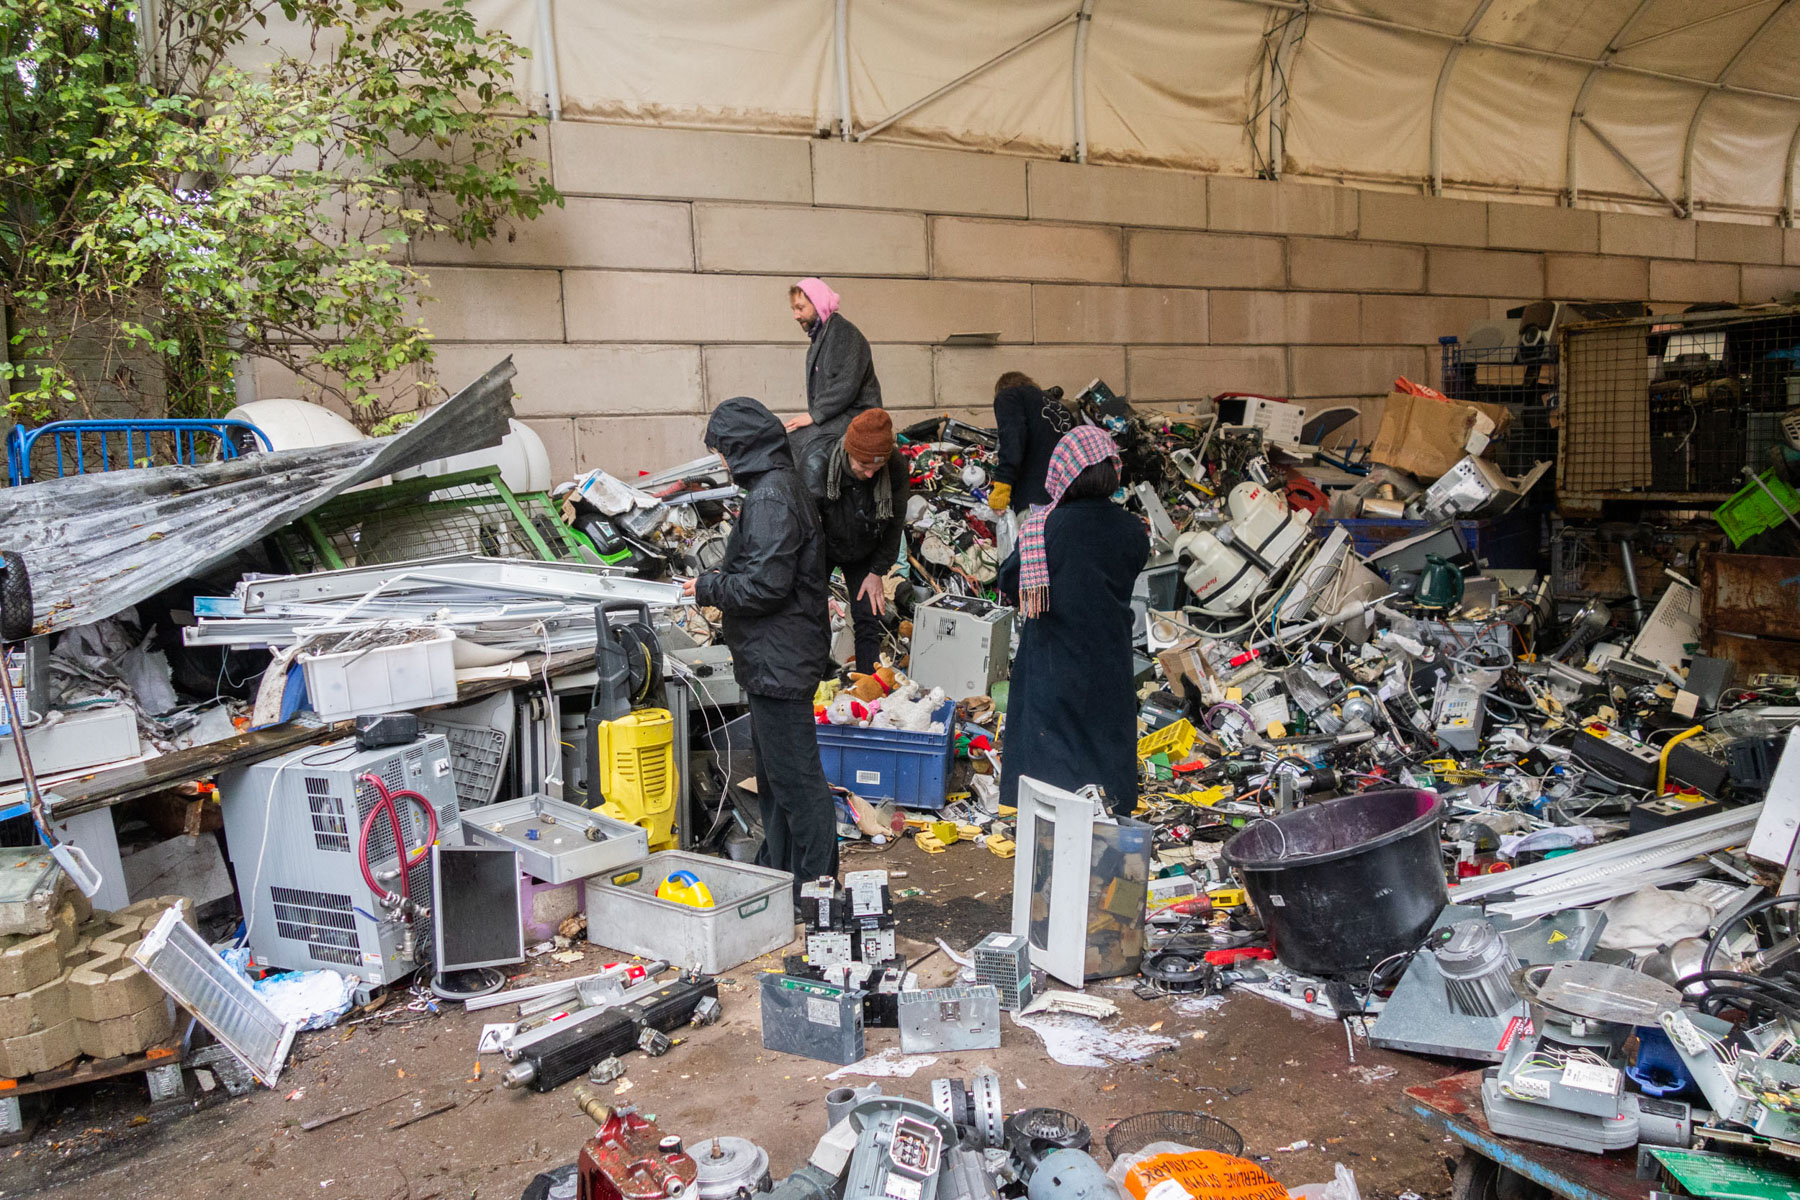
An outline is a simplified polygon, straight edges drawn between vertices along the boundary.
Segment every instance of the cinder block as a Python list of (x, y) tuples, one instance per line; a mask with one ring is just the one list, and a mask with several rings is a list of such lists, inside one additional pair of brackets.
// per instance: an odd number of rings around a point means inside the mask
[(814, 204), (904, 210), (932, 213), (1022, 217), (1027, 215), (1026, 160), (1010, 156), (822, 140), (811, 141)]
[(502, 268), (440, 267), (429, 270), (420, 312), (424, 324), (436, 341), (484, 341), (559, 342), (565, 337), (559, 271)]
[(535, 431), (543, 441), (549, 458), (552, 479), (560, 482), (572, 479), (577, 475), (576, 464), (577, 459), (574, 420), (570, 418), (551, 419), (526, 419), (522, 422)]
[(1246, 346), (1178, 347), (1174, 348), (1134, 347), (1127, 349), (1127, 394), (1134, 403), (1201, 400), (1225, 391), (1244, 391), (1277, 397), (1287, 396), (1286, 355), (1280, 347)]
[(994, 381), (1007, 370), (1021, 370), (1045, 387), (1060, 384), (1071, 397), (1098, 377), (1117, 390), (1123, 390), (1126, 372), (1123, 346), (1035, 346), (1013, 348), (938, 348), (934, 353), (935, 407), (949, 409), (973, 409), (987, 412), (981, 423), (990, 424)]
[(32, 989), (0, 998), (0, 1041), (27, 1036), (67, 1021), (71, 1016), (68, 990), (69, 972), (65, 970), (50, 980)]
[[(1424, 290), (1426, 250), (1418, 246), (1377, 245), (1338, 240), (1295, 238), (1289, 240), (1289, 278), (1291, 286), (1300, 289), (1369, 292), (1389, 291), (1416, 292)], [(1365, 193), (1362, 199), (1366, 204), (1369, 194)]]
[(412, 243), (413, 262), (424, 264), (463, 264), (565, 268), (601, 268), (693, 270), (694, 256), (690, 207), (685, 204), (570, 196), (562, 206), (550, 205), (535, 219), (501, 231), (488, 241), (468, 246), (447, 237), (424, 238)]
[(1215, 175), (1208, 178), (1208, 224), (1211, 229), (1227, 231), (1325, 236), (1354, 236), (1358, 231), (1359, 191), (1338, 185), (1312, 185)]
[[(568, 342), (775, 342), (804, 339), (791, 314), (787, 293), (794, 276), (710, 275), (653, 272), (567, 271), (562, 273)], [(861, 327), (860, 315), (846, 303), (844, 312)]]
[(1292, 380), (1289, 393), (1294, 399), (1384, 394), (1392, 390), (1395, 378), (1404, 376), (1421, 383), (1436, 383), (1436, 375), (1425, 348), (1418, 346), (1379, 347), (1331, 347), (1295, 346), (1290, 349)]
[(76, 1020), (74, 1024), (81, 1053), (97, 1059), (107, 1059), (143, 1053), (169, 1038), (174, 1030), (172, 1013), (168, 1001), (159, 995), (155, 1002), (138, 1011), (101, 1021)]
[(808, 140), (800, 138), (662, 129), (644, 126), (606, 125), (564, 120), (551, 124), (553, 181), (564, 194), (684, 199), (731, 199), (787, 203), (811, 202), (811, 170)]
[[(743, 394), (757, 399), (775, 411), (799, 413), (805, 411), (805, 345), (747, 346), (709, 346), (702, 349), (705, 381), (704, 405), (708, 412), (725, 399)], [(882, 387), (884, 408), (928, 407), (933, 401), (930, 347), (917, 345), (878, 344), (871, 347), (872, 360)]]
[(179, 905), (181, 909), (181, 921), (196, 929), (192, 903), (182, 896), (174, 895), (165, 895), (138, 900), (124, 908), (100, 914), (101, 919), (113, 929), (141, 928), (147, 931), (161, 919), (164, 912)]
[(628, 482), (641, 473), (655, 472), (706, 454), (702, 439), (707, 418), (697, 415), (675, 416), (633, 416), (582, 418), (575, 421), (578, 472), (600, 467)]
[(71, 968), (67, 975), (67, 1014), (79, 1020), (91, 1022), (110, 1020), (137, 1012), (162, 999), (163, 991), (131, 957), (131, 950), (141, 943), (141, 938), (134, 938), (128, 946), (101, 942), (79, 958), (71, 957)]
[(62, 1067), (77, 1058), (81, 1051), (75, 1022), (71, 1018), (49, 1028), (19, 1037), (0, 1040), (0, 1079), (17, 1079)]
[(1698, 302), (1721, 301), (1735, 303), (1739, 301), (1740, 268), (1734, 264), (1652, 259), (1649, 264), (1649, 298), (1658, 301)]
[(1281, 239), (1233, 235), (1153, 231), (1130, 231), (1127, 239), (1130, 283), (1194, 287), (1251, 288), (1279, 288), (1286, 285), (1285, 247)]
[(1354, 343), (1360, 340), (1360, 313), (1363, 300), (1355, 294), (1219, 290), (1209, 293), (1211, 339), (1215, 343), (1279, 345), (1294, 343)]
[(988, 221), (957, 217), (935, 217), (931, 219), (932, 275), (955, 278), (1004, 279), (1115, 283), (1123, 279), (1123, 257), (1119, 229), (1045, 223), (1037, 221)]
[(29, 991), (57, 978), (63, 972), (63, 957), (75, 944), (74, 907), (66, 902), (54, 918), (51, 930), (37, 935), (11, 935), (0, 938), (0, 995), (11, 995)]
[(1743, 224), (1723, 221), (1695, 220), (1696, 258), (1702, 261), (1734, 262), (1750, 264), (1777, 265), (1783, 263), (1784, 245), (1784, 230), (1772, 224)]
[(1569, 256), (1552, 254), (1547, 257), (1545, 294), (1557, 299), (1622, 299), (1643, 300), (1648, 298), (1648, 263), (1643, 259), (1602, 256)]
[(1485, 299), (1454, 297), (1371, 296), (1363, 299), (1360, 342), (1370, 345), (1418, 344), (1431, 347), (1435, 354), (1439, 337), (1447, 335), (1461, 337), (1471, 322), (1488, 319), (1489, 302)]
[(1117, 166), (1101, 166), (1040, 160), (1029, 163), (1029, 214), (1034, 219), (1075, 221), (1107, 224), (1207, 228), (1206, 176), (1186, 172)]
[(522, 418), (590, 415), (595, 413), (701, 412), (700, 348), (687, 345), (611, 344), (502, 345), (469, 343), (438, 348), (439, 371), (468, 378), (511, 352), (518, 373), (513, 380), (515, 414)]
[(766, 272), (827, 276), (838, 274), (925, 275), (927, 267), (925, 217), (918, 214), (841, 209), (699, 204), (695, 206), (699, 265), (703, 271)]
[(1360, 215), (1358, 235), (1362, 239), (1378, 241), (1484, 246), (1488, 241), (1487, 206), (1480, 202), (1411, 194), (1362, 191), (1359, 200)]
[(1429, 252), (1429, 291), (1433, 293), (1493, 297), (1523, 297), (1542, 298), (1545, 294), (1545, 260), (1542, 254), (1508, 253), (1433, 248)]
[(1208, 339), (1207, 293), (1196, 289), (1046, 285), (1033, 285), (1035, 342), (1042, 343), (1204, 344)]
[(1789, 301), (1800, 288), (1800, 267), (1746, 266), (1742, 267), (1741, 296), (1742, 303), (1764, 303), (1773, 300)]
[(1784, 231), (1784, 260), (1787, 265), (1800, 265), (1800, 228), (1791, 228)]
[(1691, 259), (1695, 257), (1696, 242), (1695, 221), (1671, 217), (1623, 213), (1599, 213), (1600, 252), (1604, 254), (1643, 256), (1657, 258)]
[(1496, 249), (1546, 250), (1595, 254), (1600, 249), (1599, 212), (1556, 206), (1494, 203), (1489, 206), (1488, 245)]
[[(1001, 343), (1032, 341), (1031, 287), (1023, 283), (990, 283), (932, 280), (876, 279), (851, 278), (842, 281), (843, 310), (872, 341), (939, 343), (953, 333), (998, 333)], [(759, 340), (784, 341), (786, 337)]]

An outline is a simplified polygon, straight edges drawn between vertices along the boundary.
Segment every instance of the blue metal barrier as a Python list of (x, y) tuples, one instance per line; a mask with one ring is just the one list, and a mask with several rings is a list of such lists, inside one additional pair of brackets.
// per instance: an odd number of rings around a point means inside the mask
[[(28, 430), (16, 424), (7, 436), (7, 453), (10, 485), (16, 486), (33, 481), (31, 457), (38, 441), (48, 435), (54, 444), (56, 477), (156, 465), (193, 465), (199, 462), (200, 439), (209, 437), (216, 442), (221, 458), (235, 458), (259, 441), (263, 450), (273, 449), (268, 437), (252, 423), (241, 419), (154, 419), (146, 420), (61, 420)], [(155, 435), (168, 435), (166, 463), (158, 464)]]

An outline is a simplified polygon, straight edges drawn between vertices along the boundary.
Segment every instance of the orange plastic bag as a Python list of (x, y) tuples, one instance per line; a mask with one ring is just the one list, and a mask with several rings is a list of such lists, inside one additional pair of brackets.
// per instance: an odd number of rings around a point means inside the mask
[(1396, 379), (1394, 385), (1394, 391), (1421, 397), (1442, 400), (1449, 400), (1446, 395), (1427, 386), (1412, 381), (1406, 377), (1402, 376)]
[(1288, 1200), (1289, 1193), (1259, 1166), (1246, 1160), (1218, 1152), (1197, 1150), (1156, 1155), (1133, 1165), (1125, 1174), (1124, 1185), (1133, 1200)]

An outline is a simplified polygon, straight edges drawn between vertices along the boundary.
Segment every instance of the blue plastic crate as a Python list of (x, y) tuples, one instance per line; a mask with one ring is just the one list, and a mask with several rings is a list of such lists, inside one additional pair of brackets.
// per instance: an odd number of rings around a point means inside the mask
[(955, 702), (948, 699), (932, 716), (945, 727), (941, 734), (890, 729), (819, 725), (816, 734), (827, 780), (871, 801), (889, 800), (908, 808), (937, 809), (944, 806), (947, 780), (954, 760)]

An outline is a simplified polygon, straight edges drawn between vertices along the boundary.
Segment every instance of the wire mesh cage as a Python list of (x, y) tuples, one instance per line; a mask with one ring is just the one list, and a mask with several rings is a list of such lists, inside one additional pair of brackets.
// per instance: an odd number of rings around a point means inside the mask
[(1509, 477), (1527, 474), (1538, 462), (1556, 461), (1561, 414), (1558, 391), (1558, 348), (1556, 343), (1483, 345), (1469, 345), (1454, 337), (1441, 338), (1441, 389), (1452, 399), (1503, 406), (1513, 415), (1504, 432), (1496, 437), (1487, 454)]
[(1761, 470), (1772, 448), (1783, 441), (1782, 421), (1800, 401), (1800, 304), (1653, 316), (1576, 325), (1562, 331), (1563, 430), (1557, 494), (1565, 506), (1623, 499), (1710, 505), (1727, 499), (1742, 485), (1744, 469)]
[(304, 572), (376, 565), (451, 554), (467, 554), (552, 561), (580, 560), (579, 536), (564, 526), (544, 494), (515, 494), (504, 484), (496, 468), (482, 468), (439, 477), (407, 479), (384, 487), (342, 495), (276, 534), (277, 545), (292, 571)]
[(1179, 1110), (1168, 1110), (1138, 1114), (1121, 1120), (1108, 1131), (1105, 1141), (1109, 1155), (1114, 1159), (1133, 1153), (1154, 1142), (1165, 1141), (1177, 1142), (1197, 1149), (1217, 1151), (1232, 1156), (1241, 1156), (1244, 1148), (1243, 1138), (1235, 1128), (1205, 1113)]

